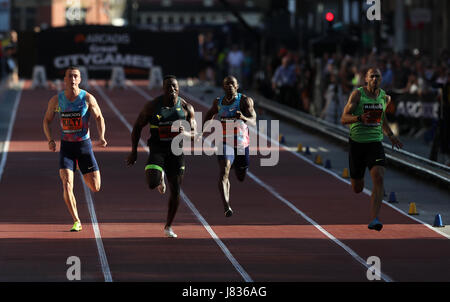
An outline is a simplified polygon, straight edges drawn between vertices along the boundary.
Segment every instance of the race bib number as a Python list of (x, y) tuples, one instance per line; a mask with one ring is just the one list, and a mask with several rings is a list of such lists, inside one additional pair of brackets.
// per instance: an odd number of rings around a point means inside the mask
[(60, 115), (61, 119), (61, 123), (62, 129), (64, 133), (71, 133), (78, 132), (82, 130), (82, 117), (81, 112), (61, 112)]
[(381, 104), (364, 104), (364, 113), (369, 113), (369, 117), (368, 122), (364, 125), (369, 126), (377, 126), (381, 125), (381, 120), (383, 112), (383, 105)]
[(234, 136), (238, 134), (238, 131), (236, 123), (235, 124), (236, 120), (233, 116), (232, 118), (221, 118), (222, 130), (224, 132), (222, 132), (224, 140), (227, 138), (225, 137), (230, 137)]

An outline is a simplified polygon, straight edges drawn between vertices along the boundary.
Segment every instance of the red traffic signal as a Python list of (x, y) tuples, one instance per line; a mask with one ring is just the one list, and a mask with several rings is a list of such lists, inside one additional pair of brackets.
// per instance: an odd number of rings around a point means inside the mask
[(332, 22), (334, 19), (334, 14), (331, 12), (327, 12), (325, 17), (328, 22)]

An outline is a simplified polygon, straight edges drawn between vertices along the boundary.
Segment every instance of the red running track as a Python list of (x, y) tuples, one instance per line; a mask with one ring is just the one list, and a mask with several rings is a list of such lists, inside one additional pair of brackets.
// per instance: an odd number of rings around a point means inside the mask
[[(0, 214), (0, 281), (66, 281), (67, 259), (70, 255), (79, 257), (82, 265), (82, 281), (104, 281), (106, 272), (99, 259), (98, 241), (103, 245), (112, 281), (367, 281), (365, 261), (370, 256), (380, 257), (384, 281), (449, 281), (450, 261), (450, 240), (384, 204), (381, 210), (384, 229), (379, 233), (367, 229), (369, 197), (364, 194), (353, 194), (349, 185), (286, 151), (280, 151), (280, 162), (274, 167), (260, 167), (258, 155), (251, 158), (250, 171), (259, 183), (250, 176), (241, 184), (231, 174), (231, 200), (235, 214), (230, 218), (224, 217), (217, 187), (218, 167), (215, 156), (187, 156), (183, 191), (217, 236), (215, 241), (187, 204), (182, 201), (173, 225), (178, 239), (165, 239), (162, 232), (167, 210), (167, 197), (148, 189), (145, 184), (144, 168), (148, 153), (141, 147), (137, 163), (132, 167), (126, 167), (125, 160), (130, 148), (130, 132), (125, 124), (132, 124), (147, 100), (142, 94), (155, 97), (159, 91), (148, 91), (142, 82), (136, 82), (142, 91), (140, 95), (134, 88), (107, 90), (101, 81), (89, 90), (97, 97), (107, 125), (106, 138), (109, 144), (106, 149), (94, 148), (102, 176), (102, 190), (92, 195), (101, 238), (96, 241), (83, 187), (78, 174), (75, 180), (75, 193), (84, 230), (79, 233), (68, 232), (72, 222), (63, 200), (58, 173), (58, 154), (49, 152), (42, 130), (42, 119), (48, 101), (55, 91), (29, 89), (30, 83), (26, 82), (17, 114), (5, 169), (0, 184), (2, 210)], [(187, 97), (198, 112), (207, 109)], [(94, 121), (90, 121), (94, 142), (97, 136)], [(289, 202), (299, 210), (294, 211), (279, 199)], [(149, 131), (145, 128), (142, 135), (145, 141)], [(272, 188), (270, 192), (260, 184), (268, 184)], [(305, 213), (310, 221), (299, 215), (298, 211)], [(312, 225), (311, 220), (315, 221), (323, 231)], [(58, 129), (55, 121), (55, 134)]]

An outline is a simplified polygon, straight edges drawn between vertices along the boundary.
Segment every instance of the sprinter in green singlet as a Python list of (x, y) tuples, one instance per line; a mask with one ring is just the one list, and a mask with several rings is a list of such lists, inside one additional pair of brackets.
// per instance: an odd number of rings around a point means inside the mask
[(390, 101), (390, 96), (386, 95), (385, 91), (379, 88), (381, 81), (381, 73), (379, 69), (375, 68), (370, 68), (367, 72), (365, 78), (366, 85), (353, 91), (343, 111), (341, 119), (342, 125), (350, 124), (349, 153), (349, 164), (352, 188), (355, 193), (359, 193), (363, 191), (364, 187), (364, 179), (365, 169), (368, 168), (373, 182), (373, 187), (370, 204), (370, 222), (367, 228), (380, 231), (383, 226), (378, 217), (384, 192), (385, 153), (382, 145), (383, 133), (387, 135), (391, 142), (393, 147), (402, 148), (402, 143), (393, 134), (386, 119), (385, 112), (387, 105)]
[[(170, 194), (168, 212), (166, 224), (164, 228), (164, 232), (167, 237), (176, 238), (177, 236), (173, 231), (171, 227), (179, 205), (180, 190), (185, 168), (184, 154), (176, 155), (172, 152), (171, 146), (173, 138), (181, 133), (193, 139), (196, 132), (196, 125), (193, 106), (178, 96), (179, 92), (178, 82), (175, 76), (169, 75), (164, 78), (163, 85), (164, 94), (145, 104), (136, 121), (131, 135), (132, 143), (132, 150), (126, 161), (129, 166), (135, 164), (137, 157), (137, 149), (141, 134), (142, 129), (149, 123), (150, 129), (150, 138), (148, 141), (150, 152), (145, 169), (146, 179), (148, 185), (151, 190), (157, 188), (162, 195), (166, 190), (166, 186), (164, 180), (164, 175), (167, 175), (170, 190)], [(191, 132), (187, 132), (180, 126), (180, 132), (171, 132), (171, 125), (181, 120), (187, 120), (190, 124), (191, 128)]]

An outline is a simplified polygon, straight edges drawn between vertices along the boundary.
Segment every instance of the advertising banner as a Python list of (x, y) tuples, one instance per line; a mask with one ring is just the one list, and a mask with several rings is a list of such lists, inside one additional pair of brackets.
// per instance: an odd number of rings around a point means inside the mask
[(90, 78), (109, 78), (113, 67), (118, 66), (123, 67), (127, 78), (148, 78), (149, 70), (156, 65), (161, 67), (164, 74), (173, 74), (179, 77), (195, 76), (198, 70), (198, 41), (196, 32), (154, 32), (143, 30), (132, 29), (125, 27), (103, 26), (73, 26), (61, 28), (53, 28), (37, 33), (36, 43), (38, 52), (36, 65), (45, 65), (48, 78), (60, 78), (64, 75), (64, 71), (69, 65), (86, 66)]

